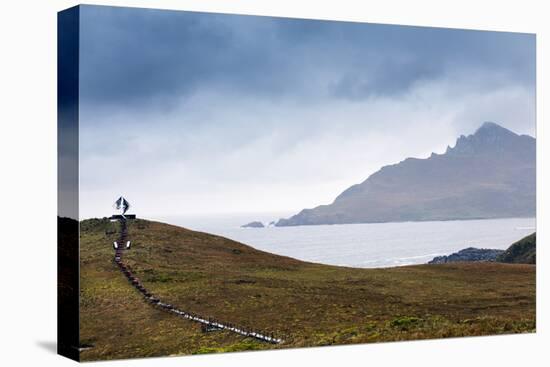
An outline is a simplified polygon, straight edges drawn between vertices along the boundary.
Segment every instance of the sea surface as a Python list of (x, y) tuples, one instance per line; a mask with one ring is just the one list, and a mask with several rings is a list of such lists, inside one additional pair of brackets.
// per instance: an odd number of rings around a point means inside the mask
[(468, 247), (505, 249), (514, 242), (535, 231), (536, 218), (520, 218), (475, 220), (355, 224), (300, 226), (290, 227), (240, 228), (242, 224), (257, 220), (268, 222), (285, 215), (272, 214), (241, 214), (194, 217), (158, 217), (157, 220), (196, 230), (223, 236), (267, 252), (287, 256), (306, 261), (333, 265), (368, 268), (401, 266), (426, 263), (436, 256), (447, 255)]

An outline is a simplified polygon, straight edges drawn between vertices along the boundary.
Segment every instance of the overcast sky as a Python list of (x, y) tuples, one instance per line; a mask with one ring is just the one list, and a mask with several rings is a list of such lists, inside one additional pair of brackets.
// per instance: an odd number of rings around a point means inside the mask
[(123, 193), (134, 206), (133, 211), (142, 217), (245, 212), (292, 212), (330, 202), (344, 189), (367, 178), (382, 166), (398, 162), (407, 157), (427, 157), (432, 152), (443, 152), (461, 134), (471, 134), (485, 121), (493, 121), (516, 132), (535, 136), (535, 35), (383, 25), (90, 6), (81, 6), (80, 94), (80, 218), (110, 215), (112, 202)]

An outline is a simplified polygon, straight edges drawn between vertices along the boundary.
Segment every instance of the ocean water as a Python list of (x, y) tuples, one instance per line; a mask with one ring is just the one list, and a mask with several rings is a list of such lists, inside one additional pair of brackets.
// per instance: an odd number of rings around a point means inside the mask
[(306, 261), (334, 265), (368, 268), (400, 266), (426, 263), (435, 256), (447, 255), (467, 247), (506, 249), (510, 244), (535, 231), (536, 218), (521, 218), (474, 220), (359, 224), (325, 225), (287, 227), (243, 228), (239, 226), (254, 220), (270, 221), (280, 216), (273, 214), (250, 214), (201, 217), (159, 217), (158, 220), (191, 229), (220, 235), (248, 245), (257, 249)]

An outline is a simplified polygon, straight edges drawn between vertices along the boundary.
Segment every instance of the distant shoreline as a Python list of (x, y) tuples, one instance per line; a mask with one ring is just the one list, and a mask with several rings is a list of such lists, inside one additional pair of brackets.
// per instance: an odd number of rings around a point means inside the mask
[[(435, 220), (431, 219), (423, 220), (386, 221), (374, 222), (360, 222), (342, 223), (320, 224), (304, 224), (288, 226), (269, 226), (274, 228), (295, 227), (330, 226), (369, 224), (381, 224), (404, 223), (419, 223), (434, 222), (434, 223), (447, 222), (492, 220), (530, 219), (536, 219), (536, 216), (514, 216), (512, 217), (497, 217), (463, 218), (443, 219)], [(141, 218), (147, 218), (147, 219), (166, 223), (178, 226), (182, 224), (173, 222), (173, 219), (188, 219), (191, 221), (197, 221), (200, 219), (210, 220), (208, 219), (234, 218), (238, 217), (245, 218), (250, 218), (249, 222), (256, 221), (253, 213), (250, 215), (241, 213), (229, 214), (217, 214), (215, 213), (210, 215), (199, 215), (195, 216), (186, 214), (184, 215), (157, 216), (152, 216), (148, 215)], [(87, 217), (79, 220), (82, 221), (93, 219), (101, 219), (105, 217)], [(534, 229), (537, 227), (527, 227), (521, 229)], [(241, 227), (242, 223), (240, 223), (234, 227)], [(269, 215), (269, 213), (261, 213), (264, 215)], [(265, 218), (262, 222), (265, 224)]]
[(343, 225), (366, 224), (379, 224), (402, 223), (414, 223), (437, 222), (443, 222), (466, 221), (495, 220), (516, 219), (536, 219), (536, 216), (515, 216), (511, 217), (494, 217), (464, 218), (460, 218), (440, 219), (436, 220), (432, 219), (420, 220), (389, 221), (376, 221), (360, 222), (338, 223), (312, 224), (307, 224), (289, 225), (279, 226), (275, 225), (274, 227), (280, 228), (287, 227), (314, 226), (334, 226)]

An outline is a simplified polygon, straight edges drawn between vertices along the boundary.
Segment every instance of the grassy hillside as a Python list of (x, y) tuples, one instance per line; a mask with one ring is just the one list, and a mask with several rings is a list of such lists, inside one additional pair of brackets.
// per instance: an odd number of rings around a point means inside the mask
[(505, 252), (498, 256), (496, 261), (500, 262), (511, 263), (536, 264), (536, 232), (518, 241), (511, 245)]
[(81, 353), (82, 360), (107, 359), (325, 345), (526, 332), (532, 332), (535, 327), (535, 266), (489, 263), (428, 265), (381, 269), (357, 269), (308, 263), (263, 252), (225, 238), (165, 224), (140, 220), (133, 221), (129, 227), (129, 236), (133, 241), (132, 249), (124, 254), (124, 258), (147, 288), (162, 299), (184, 310), (215, 317), (220, 320), (273, 332), (286, 341), (280, 345), (265, 344), (226, 332), (201, 333), (199, 325), (154, 308), (147, 304), (127, 282), (114, 263), (111, 242), (115, 240), (114, 225), (106, 220), (86, 220), (81, 224), (81, 344), (90, 344), (94, 347)]

